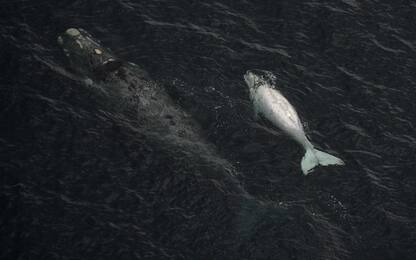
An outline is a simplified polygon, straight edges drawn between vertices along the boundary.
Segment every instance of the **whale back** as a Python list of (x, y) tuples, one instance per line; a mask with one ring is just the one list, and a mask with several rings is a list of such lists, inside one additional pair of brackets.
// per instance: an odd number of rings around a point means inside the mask
[(283, 95), (277, 90), (268, 86), (259, 86), (253, 96), (254, 105), (258, 111), (262, 111), (263, 114), (266, 118), (274, 123), (278, 124), (279, 127), (283, 129), (304, 131), (298, 115), (295, 109)]
[(250, 70), (243, 76), (250, 90), (250, 97), (253, 103), (254, 109), (257, 114), (261, 114), (275, 126), (281, 129), (291, 136), (296, 140), (303, 145), (308, 145), (308, 142), (305, 136), (302, 123), (295, 109), (280, 91), (276, 89), (276, 78), (272, 72), (255, 70)]

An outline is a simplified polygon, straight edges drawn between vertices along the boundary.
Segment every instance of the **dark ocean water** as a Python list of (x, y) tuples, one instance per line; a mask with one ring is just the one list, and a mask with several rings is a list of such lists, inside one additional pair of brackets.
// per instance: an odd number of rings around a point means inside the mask
[[(416, 259), (416, 102), (416, 1), (341, 0), (337, 1), (136, 1), (132, 0), (26, 1), (2, 0), (0, 6), (0, 208), (1, 259)], [(68, 70), (55, 38), (69, 27), (84, 28), (99, 39), (121, 58), (141, 66), (202, 126), (201, 145), (215, 144), (216, 153), (207, 155), (190, 145), (175, 145), (162, 140), (145, 126), (131, 122), (108, 106), (96, 102), (96, 95)], [(308, 135), (316, 146), (341, 158), (347, 163), (344, 167), (320, 167), (306, 177), (300, 172), (300, 161), (304, 152), (300, 146), (279, 131), (270, 131), (254, 120), (247, 89), (242, 77), (247, 69), (268, 69), (277, 76), (278, 86), (300, 114)]]

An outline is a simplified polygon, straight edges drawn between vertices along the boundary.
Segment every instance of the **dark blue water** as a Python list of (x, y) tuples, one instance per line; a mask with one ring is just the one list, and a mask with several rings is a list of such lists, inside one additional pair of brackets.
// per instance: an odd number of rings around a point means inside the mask
[[(2, 0), (0, 7), (0, 151), (1, 259), (416, 259), (416, 135), (415, 131), (416, 105), (416, 3), (412, 1), (343, 0), (339, 1), (137, 1), (129, 0), (107, 1), (16, 1)], [(55, 38), (69, 27), (84, 28), (99, 39), (121, 58), (141, 66), (202, 126), (201, 143), (215, 145), (216, 152), (208, 157), (191, 146), (179, 146), (161, 140), (156, 132), (151, 134), (142, 126), (96, 101), (96, 94), (69, 72)], [(308, 135), (316, 146), (345, 160), (347, 166), (319, 168), (305, 178), (299, 170), (303, 149), (282, 132), (269, 130), (254, 120), (247, 89), (242, 77), (247, 69), (268, 69), (277, 76), (278, 86), (300, 114)]]

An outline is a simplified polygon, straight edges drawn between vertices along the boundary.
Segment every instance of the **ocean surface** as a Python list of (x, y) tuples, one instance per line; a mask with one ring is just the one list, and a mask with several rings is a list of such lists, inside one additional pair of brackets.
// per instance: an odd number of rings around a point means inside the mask
[[(407, 0), (270, 1), (100, 0), (51, 1), (1, 0), (0, 8), (0, 259), (378, 259), (416, 259), (416, 2)], [(200, 126), (199, 141), (183, 145), (165, 140), (155, 131), (96, 101), (96, 93), (70, 71), (55, 39), (69, 27), (83, 28), (93, 35), (120, 58), (143, 67)], [(249, 69), (261, 69), (273, 72), (277, 79), (277, 87), (295, 107), (313, 144), (320, 149), (342, 158), (347, 164), (342, 167), (319, 167), (305, 178), (299, 168), (304, 149), (282, 132), (254, 119), (243, 74)], [(205, 145), (215, 152), (204, 153)]]

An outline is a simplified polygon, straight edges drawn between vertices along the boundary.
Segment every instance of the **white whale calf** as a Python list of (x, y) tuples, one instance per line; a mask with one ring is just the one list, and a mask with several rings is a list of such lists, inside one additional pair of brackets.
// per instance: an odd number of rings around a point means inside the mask
[(280, 92), (274, 88), (275, 77), (271, 72), (256, 70), (248, 70), (244, 76), (245, 81), (249, 87), (250, 93), (250, 98), (253, 103), (256, 117), (260, 114), (274, 125), (281, 129), (303, 146), (306, 152), (302, 159), (301, 166), (303, 174), (306, 175), (312, 171), (316, 165), (321, 165), (325, 166), (330, 165), (344, 165), (344, 163), (341, 159), (326, 153), (317, 150), (313, 146), (304, 133), (303, 126), (294, 108)]

